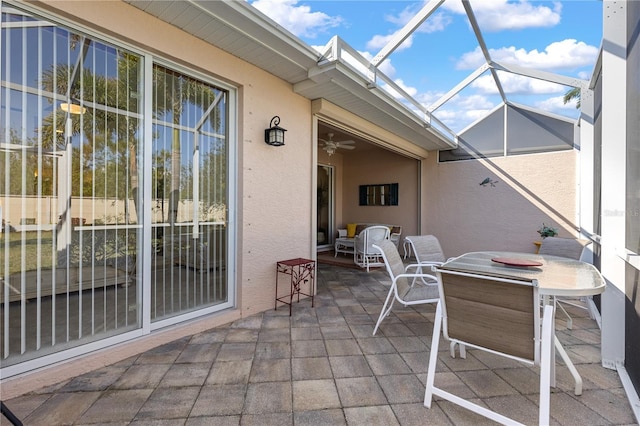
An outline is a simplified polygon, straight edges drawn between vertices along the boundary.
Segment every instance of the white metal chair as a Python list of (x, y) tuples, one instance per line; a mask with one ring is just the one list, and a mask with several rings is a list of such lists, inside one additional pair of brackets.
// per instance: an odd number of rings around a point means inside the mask
[(502, 424), (521, 424), (512, 419), (437, 387), (435, 383), (435, 374), (441, 330), (444, 338), (460, 345), (462, 359), (466, 356), (465, 347), (479, 349), (528, 364), (540, 366), (539, 424), (549, 424), (550, 412), (550, 387), (555, 384), (553, 362), (554, 338), (553, 327), (554, 305), (545, 305), (544, 314), (540, 319), (540, 299), (538, 293), (537, 281), (494, 277), (441, 269), (436, 267), (440, 296), (436, 311), (427, 376), (424, 405), (429, 409), (434, 395), (438, 396)]
[(446, 259), (438, 239), (432, 235), (421, 235), (417, 236), (406, 236), (405, 238), (408, 242), (415, 257), (418, 263), (428, 265), (440, 265), (444, 263)]
[[(408, 236), (404, 238), (410, 246), (410, 250), (416, 258), (416, 262), (427, 270), (431, 272), (431, 266), (440, 266), (447, 260), (437, 237), (430, 235), (421, 235), (417, 236)], [(430, 284), (438, 285), (435, 281)], [(423, 280), (423, 282), (428, 283), (428, 281)]]
[(416, 264), (408, 265), (405, 267), (395, 244), (389, 240), (384, 240), (374, 245), (383, 260), (389, 275), (392, 281), (388, 294), (372, 334), (375, 335), (383, 319), (390, 314), (395, 300), (406, 306), (428, 303), (436, 303), (438, 300), (438, 289), (437, 285), (412, 285), (411, 281), (418, 277), (436, 281), (436, 276), (417, 272), (411, 273), (411, 270), (420, 270), (420, 265)]
[(371, 267), (380, 267), (385, 265), (378, 250), (373, 247), (374, 244), (377, 244), (383, 241), (388, 241), (390, 237), (390, 229), (386, 226), (380, 226), (374, 225), (366, 228), (354, 237), (354, 261), (359, 267), (366, 268), (368, 272)]
[[(581, 260), (586, 248), (592, 242), (584, 239), (578, 239), (554, 237), (547, 237), (543, 239), (538, 253), (542, 255), (550, 255), (569, 258), (576, 260)], [(584, 299), (585, 305), (576, 304), (565, 298), (557, 297), (555, 299), (557, 306), (567, 318), (567, 328), (572, 330), (572, 318), (562, 305), (565, 304), (587, 310), (591, 318), (595, 318), (594, 314), (589, 307), (587, 298)]]

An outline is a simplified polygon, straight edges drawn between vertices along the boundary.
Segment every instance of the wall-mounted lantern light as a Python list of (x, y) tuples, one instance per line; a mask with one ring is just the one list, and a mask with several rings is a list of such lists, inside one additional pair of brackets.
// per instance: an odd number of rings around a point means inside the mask
[(280, 119), (278, 116), (274, 116), (271, 120), (270, 124), (271, 128), (265, 129), (265, 143), (274, 146), (280, 146), (284, 145), (284, 132), (286, 132), (286, 129), (279, 127)]

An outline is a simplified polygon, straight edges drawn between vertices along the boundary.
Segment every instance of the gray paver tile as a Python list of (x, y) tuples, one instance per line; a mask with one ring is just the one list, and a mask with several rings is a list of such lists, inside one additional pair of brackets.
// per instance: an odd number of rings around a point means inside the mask
[(315, 358), (308, 357), (304, 358), (294, 358), (291, 360), (292, 372), (292, 376), (293, 380), (301, 380), (324, 379), (331, 378), (333, 377), (331, 367), (327, 357), (317, 357)]
[(260, 360), (254, 360), (249, 379), (250, 382), (266, 382), (287, 381), (291, 381), (291, 363), (289, 359), (262, 359)]
[(338, 339), (336, 340), (325, 340), (325, 344), (328, 356), (330, 356), (362, 355), (362, 351), (356, 341), (352, 339)]
[(449, 426), (453, 425), (446, 415), (437, 404), (433, 404), (431, 408), (426, 408), (421, 401), (420, 403), (406, 404), (392, 404), (391, 407), (399, 422), (403, 426), (413, 426), (438, 425)]
[(379, 355), (366, 355), (366, 358), (371, 368), (375, 375), (405, 374), (412, 372), (399, 354), (381, 354)]
[(211, 385), (240, 384), (244, 384), (248, 382), (252, 364), (252, 360), (240, 360), (238, 361), (219, 361), (214, 364), (206, 380), (206, 384)]
[(273, 413), (292, 412), (292, 386), (291, 382), (272, 382), (270, 383), (249, 383), (247, 391), (243, 410), (243, 414), (258, 414)]
[(325, 409), (336, 408), (340, 408), (340, 401), (334, 381), (329, 379), (322, 379), (318, 380), (293, 381), (293, 411), (305, 411)]
[(292, 341), (292, 357), (312, 357), (327, 356), (326, 348), (323, 340), (312, 340), (308, 341)]
[(391, 375), (378, 377), (378, 381), (390, 404), (413, 403), (420, 402), (424, 400), (425, 387), (414, 374), (405, 374), (403, 375)]
[(337, 426), (346, 425), (346, 420), (343, 411), (340, 409), (322, 409), (324, 410), (302, 411), (294, 412), (294, 424), (297, 426), (324, 426), (328, 425)]
[(190, 416), (196, 417), (205, 416), (216, 416), (239, 415), (242, 413), (246, 389), (246, 385), (237, 384), (235, 385), (222, 385), (204, 386), (195, 400)]
[(209, 363), (189, 363), (187, 364), (174, 364), (167, 372), (158, 385), (159, 388), (171, 387), (175, 388), (178, 387), (199, 386), (203, 385), (210, 372), (211, 364)]
[(504, 380), (492, 370), (477, 370), (475, 371), (463, 371), (457, 373), (461, 380), (469, 386), (478, 396), (482, 398), (507, 395), (511, 395), (517, 393), (516, 389)]
[(360, 377), (372, 376), (373, 373), (365, 357), (363, 356), (339, 356), (337, 357), (329, 357), (329, 361), (335, 378)]
[(222, 343), (208, 343), (206, 344), (188, 344), (176, 360), (177, 363), (202, 363), (207, 362), (212, 363), (215, 359)]
[(154, 389), (134, 389), (132, 390), (113, 390), (104, 392), (100, 397), (78, 420), (79, 424), (90, 423), (127, 422), (135, 418), (140, 409), (144, 404), (152, 393)]
[(212, 416), (192, 417), (188, 418), (184, 424), (186, 426), (209, 426), (213, 425), (218, 426), (239, 426), (241, 417), (238, 415), (236, 416)]
[(282, 426), (293, 425), (293, 417), (292, 413), (274, 413), (272, 414), (246, 415), (242, 415), (240, 426)]
[(296, 340), (322, 340), (323, 338), (322, 334), (319, 326), (315, 326), (311, 327), (299, 327), (291, 328), (291, 340), (295, 341)]
[(258, 359), (291, 358), (291, 345), (288, 341), (286, 342), (259, 342), (256, 346), (255, 358)]
[(159, 419), (175, 419), (186, 418), (189, 414), (200, 391), (200, 386), (192, 386), (190, 387), (168, 388), (158, 388), (152, 393), (136, 415), (136, 419), (150, 418)]
[[(52, 395), (47, 399), (32, 412), (25, 416), (20, 412), (19, 407), (15, 407), (14, 404), (7, 404), (14, 414), (23, 420), (24, 425), (44, 425), (67, 424), (75, 421), (81, 417), (102, 394), (99, 392), (75, 392), (71, 393), (63, 393)], [(6, 419), (2, 415), (3, 424)]]
[(367, 406), (384, 405), (388, 403), (384, 393), (380, 387), (375, 377), (356, 377), (354, 378), (343, 378), (335, 380), (336, 385), (342, 406), (345, 407), (356, 407)]
[(112, 386), (114, 389), (153, 389), (158, 385), (166, 373), (172, 366), (172, 364), (135, 364), (128, 368)]
[(221, 346), (216, 359), (218, 361), (228, 361), (243, 360), (252, 359), (255, 353), (256, 343), (239, 343), (225, 343)]
[(344, 411), (348, 426), (385, 426), (400, 425), (391, 407), (387, 405), (381, 405), (379, 406), (374, 406), (345, 408)]
[(165, 364), (174, 362), (186, 346), (191, 337), (185, 337), (167, 344), (162, 345), (152, 349), (140, 355), (136, 360), (136, 364)]

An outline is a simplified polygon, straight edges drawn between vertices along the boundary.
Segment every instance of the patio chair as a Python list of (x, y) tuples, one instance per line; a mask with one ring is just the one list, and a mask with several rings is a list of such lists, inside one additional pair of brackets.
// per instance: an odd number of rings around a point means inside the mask
[(425, 278), (434, 282), (437, 280), (435, 276), (417, 272), (411, 273), (411, 270), (420, 270), (420, 265), (416, 264), (408, 265), (405, 267), (397, 248), (394, 243), (389, 240), (385, 240), (373, 245), (378, 251), (383, 260), (392, 282), (386, 299), (381, 311), (380, 315), (374, 328), (373, 335), (376, 335), (377, 330), (384, 318), (390, 314), (395, 300), (406, 306), (429, 303), (436, 303), (438, 300), (438, 289), (437, 285), (428, 285), (418, 282), (418, 285), (411, 285), (410, 280), (415, 282), (414, 278)]
[[(411, 250), (415, 257), (418, 264), (430, 271), (432, 266), (440, 266), (447, 260), (444, 254), (438, 239), (432, 235), (421, 235), (417, 236), (407, 236), (405, 239), (409, 245)], [(436, 286), (438, 282), (434, 281), (430, 283)], [(423, 277), (423, 282), (428, 283)], [(416, 271), (419, 273), (422, 271)]]
[[(440, 299), (437, 306), (431, 345), (424, 404), (429, 409), (434, 395), (438, 396), (502, 424), (521, 424), (512, 419), (437, 387), (434, 382), (441, 330), (445, 339), (460, 344), (461, 348), (474, 348), (540, 367), (539, 424), (549, 424), (550, 408), (550, 387), (555, 384), (553, 369), (554, 339), (553, 326), (554, 304), (546, 305), (541, 320), (537, 281), (514, 278), (496, 277), (446, 270), (436, 267), (435, 271), (438, 279)], [(461, 349), (461, 357), (466, 358), (466, 352)]]
[(366, 228), (354, 237), (354, 262), (359, 266), (367, 269), (368, 273), (371, 267), (377, 267), (384, 266), (384, 263), (378, 250), (373, 247), (374, 245), (386, 240), (387, 242), (390, 237), (390, 229), (386, 226), (380, 226), (374, 225)]
[[(581, 239), (564, 238), (556, 237), (547, 237), (543, 239), (538, 253), (542, 255), (550, 255), (569, 258), (580, 261), (587, 247), (591, 242), (589, 240)], [(588, 306), (588, 302), (587, 297), (583, 299), (587, 307), (572, 302), (566, 298), (556, 297), (554, 299), (559, 309), (567, 318), (566, 324), (568, 329), (572, 329), (572, 318), (562, 305), (565, 304), (587, 310), (591, 319), (595, 318), (594, 314)]]

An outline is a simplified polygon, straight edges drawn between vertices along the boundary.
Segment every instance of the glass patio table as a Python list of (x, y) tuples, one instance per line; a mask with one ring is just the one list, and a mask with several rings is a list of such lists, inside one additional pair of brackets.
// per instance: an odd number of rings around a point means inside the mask
[[(439, 268), (450, 270), (475, 273), (500, 277), (518, 277), (537, 280), (539, 293), (544, 299), (549, 304), (552, 297), (561, 296), (579, 297), (600, 294), (605, 291), (605, 281), (600, 273), (593, 265), (572, 259), (554, 256), (511, 252), (489, 251), (487, 252), (473, 252), (462, 255), (445, 263)], [(582, 379), (557, 337), (554, 336), (556, 349), (567, 366), (575, 380), (575, 395), (582, 395)]]

